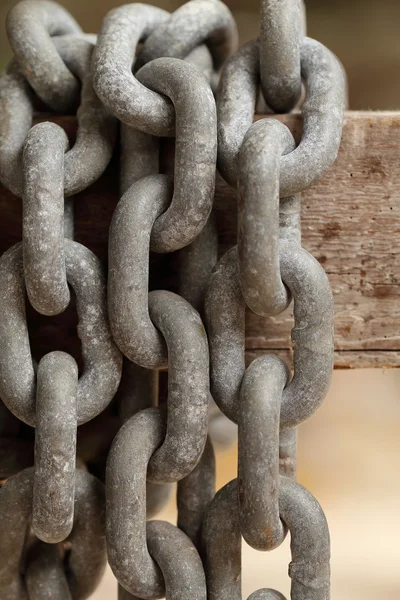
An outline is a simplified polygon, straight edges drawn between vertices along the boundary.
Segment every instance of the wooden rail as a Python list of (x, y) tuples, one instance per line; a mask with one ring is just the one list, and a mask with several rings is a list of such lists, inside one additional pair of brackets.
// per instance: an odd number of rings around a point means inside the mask
[[(302, 199), (302, 228), (303, 244), (321, 263), (328, 274), (333, 290), (335, 306), (335, 364), (337, 368), (374, 367), (400, 367), (400, 113), (358, 113), (348, 112), (345, 119), (342, 144), (337, 161), (321, 181), (305, 192)], [(104, 261), (107, 257), (107, 232), (112, 213), (118, 199), (117, 184), (117, 158), (95, 185), (76, 197), (75, 207), (76, 225), (76, 239), (89, 247)], [(290, 354), (290, 334), (292, 315), (289, 310), (279, 317), (263, 319), (249, 313), (247, 317), (247, 346), (249, 359), (267, 349), (285, 355)], [(49, 319), (31, 312), (32, 343), (39, 355), (51, 348), (71, 350), (74, 336), (70, 336), (77, 323), (72, 307), (63, 315)], [(235, 192), (218, 176), (215, 206), (222, 252), (236, 242), (236, 213)], [(21, 239), (21, 201), (0, 186), (0, 252)], [(298, 139), (301, 132), (301, 118), (291, 115), (282, 117)], [(75, 120), (70, 117), (51, 118), (65, 127), (70, 137), (74, 138)]]

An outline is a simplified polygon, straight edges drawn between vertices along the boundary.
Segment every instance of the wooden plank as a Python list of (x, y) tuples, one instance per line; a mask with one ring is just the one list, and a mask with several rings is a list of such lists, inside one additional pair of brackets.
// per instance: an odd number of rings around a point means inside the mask
[[(399, 368), (400, 362), (400, 351), (377, 351), (373, 350), (349, 351), (344, 351), (336, 350), (334, 355), (335, 361), (335, 369), (360, 369), (367, 368), (371, 369), (380, 368)], [(278, 355), (290, 365), (292, 362), (292, 349), (258, 348), (256, 349), (246, 349), (246, 365), (250, 364), (254, 359), (266, 353), (272, 353)]]
[[(400, 113), (351, 113), (346, 114), (341, 148), (337, 160), (321, 181), (305, 192), (302, 199), (302, 231), (304, 247), (318, 259), (328, 274), (334, 294), (335, 310), (335, 335), (336, 365), (347, 368), (353, 367), (400, 366), (400, 253)], [(290, 331), (292, 324), (292, 315), (290, 310), (279, 317), (264, 319), (247, 312), (247, 345), (249, 349), (290, 349)], [(222, 250), (232, 245), (236, 236), (235, 192), (220, 179), (218, 187), (216, 205)], [(300, 117), (286, 116), (281, 119), (287, 123), (298, 138), (301, 131)]]
[[(335, 301), (335, 333), (336, 366), (340, 368), (367, 367), (394, 367), (400, 364), (400, 113), (358, 113), (348, 112), (345, 119), (342, 144), (337, 161), (322, 180), (304, 193), (302, 201), (302, 224), (303, 244), (323, 265), (330, 279)], [(99, 181), (77, 197), (75, 203), (76, 239), (90, 248), (106, 262), (108, 226), (118, 198), (117, 185), (117, 158)], [(247, 344), (251, 357), (266, 349), (289, 356), (292, 315), (290, 309), (279, 317), (264, 319), (247, 313)], [(30, 313), (33, 345), (39, 356), (52, 347), (78, 352), (71, 332), (75, 331), (76, 317), (72, 307), (65, 314), (51, 319)], [(236, 209), (235, 192), (218, 176), (215, 206), (220, 238), (221, 253), (236, 242)], [(0, 186), (0, 253), (21, 239), (21, 202)], [(297, 137), (302, 133), (300, 116), (291, 115), (282, 117)], [(63, 125), (72, 139), (75, 133), (75, 119), (71, 117), (50, 118)]]

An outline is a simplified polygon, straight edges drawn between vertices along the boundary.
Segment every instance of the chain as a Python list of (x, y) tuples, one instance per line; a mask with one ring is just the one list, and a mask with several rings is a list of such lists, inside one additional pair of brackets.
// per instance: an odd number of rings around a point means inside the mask
[[(172, 13), (146, 4), (126, 4), (108, 12), (97, 36), (86, 34), (61, 6), (46, 0), (22, 0), (7, 15), (7, 32), (15, 56), (0, 78), (0, 182), (23, 201), (22, 241), (0, 256), (0, 479), (0, 590), (4, 600), (87, 599), (99, 584), (107, 559), (119, 583), (118, 599), (241, 600), (241, 538), (258, 551), (274, 550), (291, 534), (291, 600), (329, 600), (330, 548), (328, 524), (317, 500), (296, 481), (297, 428), (321, 406), (329, 387), (333, 366), (333, 300), (327, 277), (319, 263), (301, 246), (301, 192), (318, 180), (334, 162), (340, 145), (346, 86), (342, 66), (327, 48), (306, 36), (303, 1), (260, 0), (260, 36), (237, 50), (238, 34), (231, 12), (220, 0), (191, 0)], [(107, 275), (96, 255), (74, 240), (74, 197), (102, 176), (117, 146), (118, 127), (120, 197), (110, 225)], [(262, 317), (275, 317), (294, 302), (293, 368), (274, 355), (260, 356), (245, 368), (245, 315), (248, 310)], [(51, 317), (76, 304), (81, 356), (52, 350), (38, 360), (32, 355), (26, 301), (39, 313)], [(238, 243), (218, 259), (218, 233), (213, 209), (216, 169), (238, 193)], [(238, 432), (238, 477), (216, 493), (214, 444), (230, 444)], [(77, 139), (71, 148), (64, 129), (47, 120), (49, 111), (77, 115)], [(298, 144), (287, 126), (272, 115), (300, 108), (304, 124)], [(169, 500), (177, 483), (178, 525), (153, 519)], [(254, 592), (248, 600), (285, 600), (280, 592), (267, 588)], [(253, 121), (260, 88), (271, 117)], [(177, 277), (173, 289), (164, 276), (165, 264)], [(34, 446), (24, 424), (35, 428)]]

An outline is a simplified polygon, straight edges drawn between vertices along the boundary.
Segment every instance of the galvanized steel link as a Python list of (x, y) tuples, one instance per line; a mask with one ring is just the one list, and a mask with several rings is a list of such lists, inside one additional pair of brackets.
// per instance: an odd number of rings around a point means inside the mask
[(240, 526), (241, 534), (249, 545), (259, 550), (272, 550), (281, 544), (286, 534), (279, 512), (279, 485), (280, 481), (279, 442), (280, 409), (283, 390), (289, 377), (287, 366), (277, 356), (265, 355), (254, 360), (246, 371), (241, 387), (238, 426), (238, 493)]
[(177, 526), (189, 537), (201, 555), (202, 553), (201, 534), (204, 516), (207, 509), (215, 494), (215, 458), (213, 446), (210, 437), (207, 440), (203, 453), (199, 462), (195, 468), (186, 478), (182, 479), (178, 482), (177, 495), (177, 503), (178, 515)]
[(205, 320), (209, 343), (210, 357), (210, 381), (211, 395), (220, 409), (228, 418), (237, 423), (237, 414), (239, 399), (239, 390), (245, 370), (245, 305), (241, 291), (238, 268), (237, 247), (235, 246), (222, 257), (211, 275), (205, 302)]
[(68, 139), (63, 129), (52, 123), (39, 123), (30, 129), (25, 141), (23, 155), (23, 250), (24, 278), (29, 301), (38, 312), (48, 315), (60, 314), (70, 303), (70, 296), (65, 267), (64, 242), (64, 154), (68, 146)]
[[(141, 4), (127, 4), (109, 12), (103, 21), (93, 59), (94, 83), (97, 94), (114, 115), (124, 123), (133, 126), (146, 133), (159, 136), (173, 136), (175, 129), (175, 114), (171, 103), (162, 95), (140, 83), (132, 73), (137, 43), (149, 37), (154, 29), (154, 43), (169, 46), (169, 56), (191, 60), (188, 56), (201, 41), (208, 40), (218, 64), (236, 46), (236, 28), (230, 13), (225, 5), (216, 0), (195, 0), (178, 9), (171, 18), (166, 11)], [(178, 46), (171, 40), (180, 24), (182, 16), (195, 19), (196, 27), (190, 30), (183, 40), (184, 30), (180, 31)], [(197, 9), (203, 2), (208, 6), (208, 10), (199, 22)], [(145, 49), (143, 57), (138, 56), (136, 68), (148, 60)], [(200, 117), (198, 111), (192, 108), (191, 119)], [(149, 52), (155, 53), (152, 59), (159, 55), (158, 50), (150, 47)]]
[(141, 68), (136, 75), (137, 79), (147, 87), (163, 94), (170, 98), (174, 104), (176, 114), (174, 186), (174, 194), (169, 209), (155, 222), (152, 234), (152, 250), (159, 252), (170, 252), (184, 247), (196, 238), (204, 227), (210, 214), (214, 197), (215, 183), (215, 173), (217, 154), (217, 142), (216, 137), (217, 125), (215, 101), (210, 87), (196, 68), (184, 61), (171, 58), (158, 58)]
[(70, 355), (63, 352), (51, 352), (44, 356), (39, 363), (37, 373), (35, 452), (33, 495), (32, 526), (34, 533), (42, 540), (49, 543), (61, 542), (70, 534), (73, 526), (74, 510), (76, 451), (78, 367), (75, 361)]
[(147, 477), (149, 481), (158, 482), (178, 481), (189, 474), (195, 467), (201, 458), (207, 438), (209, 391), (209, 358), (207, 338), (200, 316), (189, 303), (177, 295), (167, 291), (158, 290), (149, 293), (149, 308), (151, 319), (164, 336), (168, 349), (168, 381), (167, 428), (165, 440), (161, 446), (154, 454), (149, 463)]
[[(207, 340), (199, 314), (182, 298), (165, 290), (148, 293), (148, 262), (150, 233), (156, 216), (160, 213), (168, 198), (168, 185), (165, 176), (158, 175), (145, 178), (132, 185), (118, 205), (110, 231), (109, 284), (109, 310), (111, 326), (115, 340), (123, 352), (131, 360), (149, 368), (160, 368), (168, 363), (169, 373), (168, 418), (168, 434), (163, 446), (156, 454), (149, 467), (149, 478), (156, 482), (176, 481), (190, 473), (200, 458), (206, 440), (208, 403), (209, 399), (208, 367), (209, 361)], [(181, 434), (191, 432), (190, 445), (185, 444)]]
[(34, 547), (29, 554), (25, 577), (25, 581), (28, 594), (30, 600), (51, 600), (56, 597), (59, 600), (72, 600), (64, 567), (59, 547), (57, 545), (41, 543), (39, 541)]
[(123, 5), (108, 12), (102, 22), (93, 56), (93, 82), (97, 95), (113, 114), (122, 122), (154, 135), (173, 135), (175, 128), (175, 114), (172, 104), (164, 97), (148, 89), (137, 81), (132, 71), (137, 44), (148, 36), (154, 28), (169, 18), (169, 13), (161, 9), (143, 4), (137, 3)]
[[(334, 353), (333, 344), (333, 301), (328, 279), (322, 267), (308, 252), (296, 243), (282, 240), (280, 244), (280, 268), (282, 279), (289, 289), (294, 299), (294, 315), (295, 323), (292, 332), (292, 339), (294, 347), (294, 376), (283, 392), (280, 422), (281, 429), (295, 427), (312, 415), (321, 404), (329, 388), (333, 366)], [(230, 250), (231, 272), (229, 279), (225, 275), (224, 262), (220, 262), (211, 279), (206, 304), (206, 319), (211, 359), (211, 393), (221, 410), (232, 420), (237, 422), (239, 389), (244, 372), (244, 309), (240, 286), (235, 281), (235, 249)], [(235, 310), (237, 317), (232, 317)]]
[[(159, 394), (159, 372), (156, 370), (150, 370), (139, 366), (125, 358), (121, 382), (118, 392), (119, 408), (119, 415), (121, 419), (121, 425), (131, 417), (144, 409), (158, 406)], [(161, 484), (153, 483), (148, 481), (146, 487), (146, 507), (148, 519), (154, 518), (169, 501), (174, 485), (172, 484)]]
[(117, 345), (128, 359), (147, 368), (158, 368), (165, 367), (167, 363), (167, 351), (163, 338), (150, 319), (148, 304), (149, 257), (151, 233), (156, 218), (164, 212), (169, 204), (172, 194), (172, 184), (165, 175), (151, 175), (133, 184), (120, 200), (114, 213), (109, 234), (108, 308), (111, 329)]
[[(139, 412), (124, 424), (114, 440), (107, 463), (106, 493), (107, 505), (106, 515), (107, 541), (107, 548), (110, 565), (120, 584), (133, 595), (150, 599), (164, 597), (166, 583), (160, 568), (165, 571), (166, 565), (164, 561), (159, 567), (148, 551), (155, 548), (155, 540), (149, 527), (158, 527), (146, 523), (146, 474), (149, 462), (153, 454), (163, 441), (165, 434), (165, 422), (158, 409), (147, 409)], [(202, 587), (203, 567), (194, 547), (184, 533), (173, 533), (175, 539), (183, 541), (185, 549), (181, 556), (177, 566), (172, 557), (177, 548), (175, 545), (168, 551), (169, 559), (180, 574), (187, 572), (193, 576), (193, 593), (200, 593), (194, 597), (202, 598), (206, 590)], [(175, 583), (178, 587), (185, 582), (178, 579)], [(148, 548), (149, 537), (153, 537)]]

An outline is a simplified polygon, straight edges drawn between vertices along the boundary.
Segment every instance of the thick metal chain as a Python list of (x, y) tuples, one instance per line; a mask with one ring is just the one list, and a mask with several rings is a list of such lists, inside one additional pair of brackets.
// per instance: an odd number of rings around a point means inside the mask
[[(61, 6), (46, 0), (22, 0), (8, 14), (7, 31), (15, 56), (0, 79), (0, 182), (23, 200), (22, 241), (0, 257), (0, 409), (0, 477), (6, 481), (0, 490), (0, 590), (4, 600), (84, 599), (93, 592), (104, 570), (106, 555), (119, 584), (119, 599), (241, 600), (241, 536), (256, 550), (274, 550), (291, 533), (292, 600), (329, 600), (329, 529), (318, 501), (296, 481), (297, 428), (317, 410), (328, 391), (333, 365), (333, 304), (328, 279), (319, 263), (301, 246), (300, 193), (320, 178), (334, 161), (339, 148), (345, 100), (345, 78), (338, 60), (323, 44), (306, 37), (303, 1), (260, 0), (261, 36), (236, 50), (238, 37), (233, 15), (220, 0), (191, 0), (172, 13), (137, 2), (115, 8), (105, 16), (98, 37), (86, 34)], [(97, 256), (73, 239), (74, 217), (71, 197), (90, 186), (107, 169), (120, 127), (120, 196), (109, 231), (108, 282)], [(76, 298), (82, 354), (82, 367), (66, 352), (51, 351), (36, 364), (30, 346), (25, 297), (38, 312), (50, 316), (60, 314), (71, 302), (70, 286)], [(262, 355), (245, 368), (245, 311), (269, 318), (285, 310), (294, 300), (293, 373), (278, 356)], [(213, 208), (216, 169), (238, 192), (238, 240), (218, 261), (218, 240)], [(239, 448), (238, 476), (215, 495), (215, 457), (209, 430), (216, 443), (230, 443), (237, 427)], [(300, 106), (304, 128), (298, 145), (286, 125), (272, 117), (253, 122), (259, 87), (271, 111), (284, 112)], [(64, 129), (35, 115), (50, 110), (77, 114), (77, 139), (71, 149)], [(173, 292), (154, 278), (152, 270), (168, 253), (178, 276)], [(177, 482), (178, 525), (152, 519), (167, 502)], [(105, 486), (86, 469), (107, 452)], [(251, 600), (283, 600), (281, 593), (267, 588), (252, 593)], [(82, 443), (79, 427), (101, 414), (103, 418)], [(35, 428), (35, 444), (22, 436), (20, 421)], [(158, 390), (168, 368), (167, 401)], [(165, 162), (166, 147), (175, 159)]]

